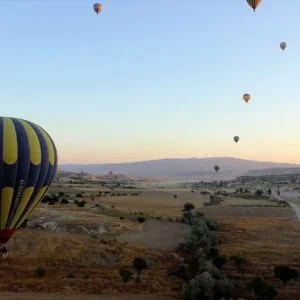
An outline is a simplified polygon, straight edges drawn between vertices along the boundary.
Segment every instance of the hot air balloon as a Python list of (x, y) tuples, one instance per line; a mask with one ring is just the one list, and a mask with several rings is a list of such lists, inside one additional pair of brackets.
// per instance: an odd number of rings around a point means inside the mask
[(1, 190), (0, 211), (0, 246), (6, 243), (36, 206), (45, 194), (52, 182), (56, 172), (57, 166), (57, 152), (53, 141), (46, 131), (39, 126), (31, 122), (21, 119), (5, 117), (0, 117), (0, 155), (1, 159), (0, 166), (0, 186)]
[(243, 95), (243, 98), (246, 103), (250, 100), (251, 96), (251, 95), (246, 93), (246, 94)]
[(101, 12), (103, 7), (102, 8), (102, 4), (98, 3), (95, 3), (93, 6), (94, 11), (98, 14), (97, 15)]
[(218, 172), (220, 168), (218, 165), (215, 165), (214, 168), (216, 172)]
[(285, 42), (281, 42), (280, 44), (280, 48), (283, 50), (285, 50), (287, 46), (287, 43)]
[(252, 7), (255, 12), (256, 9), (260, 4), (262, 0), (247, 0), (247, 3), (250, 4), (248, 5)]
[(234, 141), (237, 143), (239, 141), (239, 137), (238, 136), (234, 136)]

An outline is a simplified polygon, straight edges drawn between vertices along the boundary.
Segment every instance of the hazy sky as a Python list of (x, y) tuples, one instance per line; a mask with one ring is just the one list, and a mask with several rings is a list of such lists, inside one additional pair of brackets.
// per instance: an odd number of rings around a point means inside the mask
[[(92, 9), (94, 1), (84, 0), (0, 0), (0, 99), (2, 116), (20, 117), (39, 124), (47, 130), (56, 143), (60, 163), (79, 162), (115, 162), (144, 160), (168, 157), (189, 157), (228, 156), (252, 159), (300, 163), (300, 33), (300, 0), (263, 0), (255, 14), (244, 0), (103, 0), (103, 12), (97, 16)], [(248, 104), (243, 102), (242, 95), (247, 92), (253, 96)], [(288, 47), (284, 53), (279, 47), (280, 41), (288, 41)], [(234, 134), (240, 136), (240, 141), (237, 145), (233, 141)]]

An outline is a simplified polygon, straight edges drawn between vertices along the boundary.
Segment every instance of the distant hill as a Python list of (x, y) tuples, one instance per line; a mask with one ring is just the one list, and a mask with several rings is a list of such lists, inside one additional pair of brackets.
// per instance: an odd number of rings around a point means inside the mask
[[(249, 160), (239, 159), (228, 157), (212, 157), (210, 158), (195, 158), (183, 159), (171, 158), (154, 160), (128, 163), (96, 164), (63, 164), (59, 166), (63, 171), (69, 171), (78, 172), (82, 171), (98, 175), (102, 175), (112, 171), (115, 173), (122, 173), (128, 176), (138, 178), (136, 177), (158, 178), (165, 179), (206, 180), (219, 178), (220, 179), (231, 179), (241, 175), (245, 175), (247, 172), (255, 170), (286, 168), (300, 168), (300, 164), (293, 164), (255, 161)], [(216, 173), (213, 168), (217, 163), (220, 167), (220, 171)]]
[(244, 175), (248, 176), (260, 176), (277, 175), (296, 174), (300, 174), (300, 168), (298, 167), (294, 167), (296, 168), (275, 168), (256, 170), (251, 170)]

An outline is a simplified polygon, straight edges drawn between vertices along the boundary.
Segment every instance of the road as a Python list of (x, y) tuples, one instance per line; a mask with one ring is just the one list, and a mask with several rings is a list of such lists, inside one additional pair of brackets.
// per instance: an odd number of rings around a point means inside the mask
[(288, 196), (283, 192), (281, 192), (281, 195), (279, 195), (276, 193), (278, 192), (273, 189), (272, 190), (272, 195), (275, 199), (279, 200), (283, 200), (287, 202), (290, 206), (292, 208), (293, 208), (295, 214), (298, 220), (299, 222), (300, 220), (300, 209), (299, 205), (293, 202), (293, 197)]

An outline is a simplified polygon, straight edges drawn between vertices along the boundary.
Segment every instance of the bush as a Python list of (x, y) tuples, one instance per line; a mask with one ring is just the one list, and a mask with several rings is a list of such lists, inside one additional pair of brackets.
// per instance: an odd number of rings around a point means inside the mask
[(61, 197), (65, 195), (65, 193), (63, 192), (59, 192), (59, 197)]
[(182, 210), (188, 212), (194, 209), (195, 208), (194, 204), (187, 202), (184, 204), (184, 209)]
[(261, 277), (256, 277), (252, 279), (250, 283), (247, 284), (247, 287), (249, 290), (254, 292), (255, 299), (260, 300), (271, 300), (275, 298), (278, 293), (276, 289), (272, 286), (266, 283), (265, 282)]
[(222, 270), (224, 265), (225, 263), (226, 265), (227, 260), (226, 256), (218, 256), (213, 259), (213, 263), (218, 269)]
[(48, 195), (46, 195), (42, 198), (41, 202), (44, 203), (46, 203), (52, 200), (52, 197)]
[(83, 197), (81, 193), (77, 193), (76, 196), (78, 198)]
[(177, 198), (178, 196), (176, 194), (172, 197)]
[(280, 279), (283, 282), (284, 288), (288, 282), (288, 281), (297, 279), (299, 275), (299, 272), (295, 269), (293, 269), (287, 266), (283, 265), (279, 265), (274, 268), (274, 274), (276, 278)]
[(120, 219), (123, 220), (125, 218), (122, 216), (120, 216)]
[(77, 202), (77, 206), (80, 207), (84, 207), (86, 203), (86, 201), (79, 201), (81, 202)]
[(140, 257), (135, 257), (132, 263), (133, 268), (137, 271), (137, 277), (136, 281), (139, 282), (140, 282), (140, 277), (141, 271), (148, 268), (148, 266), (146, 260)]
[(219, 224), (214, 220), (206, 220), (205, 222), (209, 229), (213, 231), (217, 231), (219, 228)]
[(46, 275), (46, 269), (44, 267), (40, 266), (38, 267), (34, 270), (34, 272), (35, 276), (39, 278), (45, 277)]
[(120, 269), (119, 272), (120, 275), (124, 283), (126, 283), (132, 279), (133, 277), (133, 273), (128, 267), (124, 267)]
[(145, 221), (145, 217), (138, 217), (138, 219), (137, 219), (140, 223), (144, 223)]
[(183, 286), (182, 295), (183, 293), (183, 299), (186, 300), (213, 299), (214, 291), (213, 292), (215, 282), (210, 273), (206, 272), (203, 273), (199, 275), (198, 275)]
[(64, 197), (61, 201), (61, 204), (67, 204), (70, 202), (65, 198)]
[(244, 275), (247, 267), (248, 265), (248, 260), (243, 256), (231, 256), (230, 258), (234, 263), (237, 269)]
[(27, 226), (28, 220), (29, 219), (25, 219), (20, 226), (21, 228), (25, 228)]
[(233, 296), (234, 285), (233, 284), (228, 278), (223, 278), (225, 279), (217, 280), (214, 289), (215, 298), (218, 299), (222, 298), (223, 297), (226, 299)]
[(68, 276), (68, 278), (75, 278), (76, 277), (73, 273), (69, 273)]

